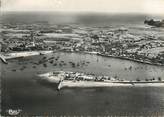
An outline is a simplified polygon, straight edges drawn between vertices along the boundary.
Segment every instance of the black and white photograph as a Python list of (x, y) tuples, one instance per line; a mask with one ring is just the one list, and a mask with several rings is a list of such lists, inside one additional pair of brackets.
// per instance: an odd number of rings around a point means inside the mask
[(164, 117), (164, 0), (0, 0), (0, 85), (1, 89), (0, 94), (1, 103), (0, 110), (0, 116), (5, 117), (11, 116), (18, 117)]

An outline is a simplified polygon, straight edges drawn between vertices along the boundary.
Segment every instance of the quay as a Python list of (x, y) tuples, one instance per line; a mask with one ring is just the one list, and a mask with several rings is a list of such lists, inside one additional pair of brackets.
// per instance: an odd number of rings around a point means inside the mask
[(25, 57), (37, 55), (42, 55), (54, 52), (52, 51), (25, 51), (23, 52), (17, 52), (5, 54), (7, 60), (8, 59), (12, 59), (16, 58)]
[(23, 52), (18, 52), (3, 54), (5, 55), (0, 54), (0, 58), (2, 61), (3, 62), (6, 64), (7, 64), (7, 60), (12, 59), (21, 58), (30, 56), (39, 55), (43, 55), (48, 54), (54, 52), (52, 51), (25, 51)]

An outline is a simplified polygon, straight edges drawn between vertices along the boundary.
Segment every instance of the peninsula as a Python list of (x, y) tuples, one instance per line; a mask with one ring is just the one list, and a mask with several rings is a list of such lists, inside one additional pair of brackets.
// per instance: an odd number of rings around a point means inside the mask
[(38, 76), (48, 81), (53, 83), (57, 83), (58, 85), (57, 89), (59, 90), (64, 87), (125, 87), (123, 86), (130, 87), (153, 87), (151, 86), (159, 87), (164, 86), (164, 80), (160, 79), (157, 80), (153, 79), (147, 79), (144, 81), (138, 80), (134, 81), (122, 80), (115, 78), (107, 76), (97, 76), (93, 74), (88, 74), (76, 72), (72, 72), (68, 71), (67, 72), (63, 71), (53, 71), (55, 72), (50, 72), (43, 74), (39, 74)]
[(156, 21), (152, 19), (150, 20), (145, 20), (144, 23), (149, 25), (152, 26), (159, 27), (163, 27), (164, 29), (164, 20), (160, 21)]

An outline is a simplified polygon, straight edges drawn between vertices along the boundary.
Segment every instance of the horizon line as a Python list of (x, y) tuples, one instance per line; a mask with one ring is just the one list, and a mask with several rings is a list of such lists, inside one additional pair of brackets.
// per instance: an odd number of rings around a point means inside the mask
[(159, 15), (157, 16), (161, 15), (159, 16), (164, 16), (164, 14), (162, 13), (145, 13), (141, 12), (143, 13), (139, 12), (109, 12), (95, 11), (60, 11), (46, 10), (48, 11), (45, 10), (41, 11), (43, 10), (38, 10), (34, 11), (30, 10), (25, 10), (21, 11), (15, 10), (1, 10), (0, 13), (4, 13), (15, 12), (27, 12), (31, 13), (34, 12), (32, 13), (37, 12), (49, 13), (47, 12), (52, 13), (62, 13), (77, 14), (108, 14), (112, 15), (110, 14), (114, 15), (118, 15), (125, 14), (134, 15), (132, 14), (137, 15), (155, 15), (153, 16)]

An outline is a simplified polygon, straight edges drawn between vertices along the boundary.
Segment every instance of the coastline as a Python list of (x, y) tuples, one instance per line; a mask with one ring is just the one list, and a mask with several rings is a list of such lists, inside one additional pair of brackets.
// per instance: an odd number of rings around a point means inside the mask
[(38, 55), (42, 55), (55, 52), (63, 52), (72, 53), (89, 54), (101, 56), (106, 57), (116, 58), (119, 59), (132, 61), (134, 62), (146, 64), (160, 66), (164, 66), (164, 64), (156, 63), (154, 63), (147, 61), (134, 59), (126, 57), (119, 56), (109, 55), (103, 54), (98, 52), (94, 52), (80, 51), (67, 51), (59, 50), (55, 51), (51, 50), (47, 51), (46, 50), (44, 51), (31, 51), (15, 52), (9, 53), (0, 55), (0, 59), (5, 63), (6, 63), (6, 60), (11, 59), (24, 57)]
[(141, 82), (133, 83), (128, 82), (130, 83), (118, 82), (120, 83), (116, 82), (100, 82), (84, 81), (75, 81), (77, 82), (69, 81), (63, 81), (61, 82), (60, 82), (58, 86), (58, 90), (59, 90), (65, 87), (71, 88), (75, 87), (84, 88), (104, 87), (164, 87), (164, 82), (152, 83), (139, 83)]
[(76, 53), (80, 53), (89, 54), (101, 56), (106, 57), (116, 58), (119, 59), (133, 61), (134, 62), (146, 64), (160, 66), (164, 66), (164, 64), (156, 63), (154, 63), (146, 61), (134, 59), (125, 57), (111, 55), (107, 55), (97, 52), (90, 52), (82, 51), (78, 52), (74, 51), (62, 51), (60, 52), (65, 52)]
[(97, 55), (108, 57), (116, 58), (124, 60), (134, 61), (135, 62), (147, 64), (151, 65), (164, 66), (164, 64), (156, 63), (154, 63), (146, 61), (139, 60), (125, 57), (118, 56), (108, 55), (103, 54), (99, 53)]

